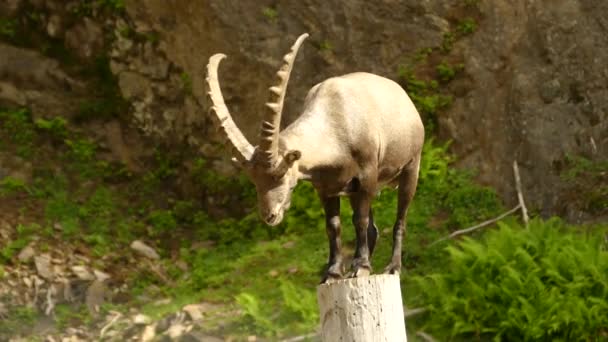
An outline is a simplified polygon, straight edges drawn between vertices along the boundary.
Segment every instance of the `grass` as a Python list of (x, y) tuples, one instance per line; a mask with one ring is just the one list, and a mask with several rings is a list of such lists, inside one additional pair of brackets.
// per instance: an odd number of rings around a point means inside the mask
[(33, 327), (36, 318), (38, 314), (34, 309), (27, 307), (18, 307), (14, 308), (11, 308), (6, 315), (0, 322), (0, 337), (5, 336), (12, 336), (17, 332), (26, 332)]
[(560, 178), (568, 185), (567, 188), (572, 197), (571, 202), (585, 211), (596, 214), (608, 214), (608, 161), (604, 160), (592, 160), (582, 156), (566, 156), (560, 172)]
[[(283, 223), (277, 227), (269, 227), (260, 222), (255, 211), (255, 189), (244, 177), (225, 177), (214, 173), (205, 159), (195, 159), (188, 177), (204, 196), (212, 196), (218, 200), (214, 205), (242, 207), (233, 217), (211, 215), (199, 200), (191, 198), (156, 197), (180, 175), (181, 155), (168, 153), (162, 148), (157, 149), (150, 168), (143, 175), (122, 179), (116, 184), (102, 180), (107, 171), (99, 161), (96, 144), (70, 129), (70, 122), (58, 119), (33, 122), (25, 120), (35, 139), (58, 139), (56, 155), (47, 154), (43, 165), (62, 164), (61, 174), (37, 165), (34, 179), (30, 183), (9, 185), (10, 189), (28, 189), (27, 193), (43, 210), (44, 219), (37, 230), (29, 229), (18, 235), (2, 250), (2, 261), (11, 262), (34, 234), (40, 235), (50, 227), (58, 227), (62, 242), (86, 246), (93, 256), (114, 255), (113, 251), (125, 250), (130, 242), (137, 238), (147, 241), (163, 256), (160, 266), (170, 283), (155, 273), (142, 269), (125, 279), (132, 290), (135, 306), (140, 295), (175, 298), (169, 305), (158, 306), (142, 304), (145, 311), (157, 317), (176, 309), (185, 303), (202, 299), (240, 309), (241, 315), (229, 315), (226, 330), (238, 336), (252, 333), (273, 338), (309, 332), (315, 328), (318, 320), (314, 293), (327, 259), (327, 245), (322, 208), (310, 184), (303, 183), (295, 190), (291, 209)], [(425, 146), (418, 193), (408, 216), (408, 231), (406, 235), (404, 265), (408, 274), (422, 274), (441, 265), (442, 244), (430, 247), (429, 243), (458, 227), (490, 217), (502, 209), (492, 190), (475, 186), (471, 175), (450, 169), (451, 158), (447, 153), (447, 145), (439, 145), (430, 139)], [(374, 202), (375, 218), (381, 230), (392, 227), (396, 208), (396, 192), (387, 190)], [(391, 245), (390, 233), (381, 233), (381, 239), (373, 261), (373, 268), (380, 271), (389, 262)], [(354, 231), (350, 223), (351, 212), (347, 201), (342, 201), (343, 238), (346, 252), (352, 254)], [(178, 259), (187, 264), (187, 272), (174, 265)], [(449, 218), (431, 224), (439, 214)], [(66, 312), (61, 322), (69, 322), (71, 318)], [(204, 247), (198, 246), (205, 241), (211, 241)], [(8, 147), (16, 148), (14, 140)]]

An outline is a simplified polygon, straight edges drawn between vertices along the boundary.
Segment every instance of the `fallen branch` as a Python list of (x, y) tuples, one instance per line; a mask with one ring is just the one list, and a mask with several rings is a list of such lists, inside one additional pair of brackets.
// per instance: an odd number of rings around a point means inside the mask
[(113, 325), (114, 325), (119, 318), (123, 316), (122, 315), (120, 312), (112, 311), (113, 314), (114, 312), (114, 316), (109, 323), (104, 326), (100, 331), (100, 338), (103, 338), (108, 329)]
[(416, 335), (420, 337), (424, 340), (428, 342), (436, 342), (436, 339), (434, 338), (430, 335), (422, 331), (418, 331), (417, 330)]
[(445, 240), (451, 239), (456, 237), (460, 235), (466, 234), (494, 223), (515, 212), (522, 207), (519, 203), (517, 206), (493, 219), (488, 220), (474, 226), (464, 229), (458, 230), (453, 232), (449, 235), (438, 240), (429, 245), (429, 247), (434, 245)]
[(404, 316), (406, 319), (413, 316), (429, 311), (428, 310), (427, 308), (420, 308), (408, 309), (404, 307)]
[(526, 206), (525, 205), (522, 189), (520, 176), (517, 161), (514, 161), (513, 164), (514, 175), (515, 179), (516, 187), (518, 198), (520, 208), (521, 208), (523, 220), (526, 228), (528, 228), (528, 223), (529, 219)]
[(282, 342), (297, 342), (302, 341), (318, 336), (318, 333), (310, 333), (310, 334), (298, 336), (283, 340), (280, 341)]

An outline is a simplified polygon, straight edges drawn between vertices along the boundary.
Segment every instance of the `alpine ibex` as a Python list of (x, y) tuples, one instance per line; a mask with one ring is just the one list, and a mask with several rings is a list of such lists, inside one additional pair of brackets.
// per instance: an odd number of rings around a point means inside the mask
[(314, 86), (307, 94), (301, 116), (280, 132), (281, 116), (289, 77), (299, 48), (309, 34), (302, 34), (284, 58), (284, 64), (278, 72), (279, 84), (270, 88), (277, 100), (266, 104), (269, 109), (262, 121), (259, 146), (252, 146), (236, 126), (224, 102), (217, 76), (218, 65), (225, 55), (217, 54), (209, 58), (207, 81), (213, 110), (227, 139), (235, 150), (235, 159), (256, 186), (260, 217), (269, 225), (278, 225), (289, 207), (293, 189), (299, 180), (308, 180), (312, 183), (321, 199), (326, 217), (326, 228), (329, 241), (329, 260), (323, 281), (342, 277), (340, 210), (340, 195), (348, 196), (353, 210), (352, 220), (356, 230), (356, 249), (352, 265), (353, 276), (368, 275), (371, 270), (370, 259), (376, 243), (378, 231), (373, 220), (371, 205), (372, 199), (384, 185), (398, 186), (397, 218), (393, 230), (392, 259), (384, 272), (400, 273), (402, 237), (406, 226), (406, 212), (416, 190), (424, 133), (422, 121), (411, 100), (398, 84), (380, 76), (361, 72), (330, 78)]

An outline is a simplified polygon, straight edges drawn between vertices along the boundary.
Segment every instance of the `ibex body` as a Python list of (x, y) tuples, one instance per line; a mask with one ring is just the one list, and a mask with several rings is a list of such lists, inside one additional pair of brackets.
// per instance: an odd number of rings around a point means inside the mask
[(326, 225), (329, 242), (329, 261), (324, 281), (342, 277), (340, 206), (339, 195), (349, 196), (352, 208), (357, 244), (352, 267), (354, 276), (369, 274), (371, 268), (369, 260), (374, 249), (378, 232), (373, 220), (371, 205), (373, 198), (384, 185), (398, 185), (398, 200), (397, 217), (393, 230), (393, 256), (385, 272), (398, 273), (401, 267), (401, 248), (407, 209), (415, 193), (424, 134), (424, 129), (419, 115), (410, 99), (399, 85), (388, 79), (368, 73), (354, 73), (332, 78), (314, 86), (307, 95), (301, 116), (284, 130), (279, 132), (281, 114), (289, 75), (299, 47), (308, 35), (304, 34), (298, 38), (291, 51), (284, 59), (285, 64), (278, 73), (281, 84), (270, 89), (277, 97), (277, 101), (267, 104), (270, 109), (262, 124), (260, 144), (253, 148), (235, 125), (224, 103), (217, 77), (218, 63), (224, 56), (220, 54), (211, 57), (208, 67), (208, 82), (213, 108), (226, 136), (236, 151), (236, 159), (256, 186), (260, 216), (267, 224), (274, 225), (281, 223), (285, 211), (289, 208), (292, 191), (299, 180), (310, 180), (319, 194), (326, 214)]

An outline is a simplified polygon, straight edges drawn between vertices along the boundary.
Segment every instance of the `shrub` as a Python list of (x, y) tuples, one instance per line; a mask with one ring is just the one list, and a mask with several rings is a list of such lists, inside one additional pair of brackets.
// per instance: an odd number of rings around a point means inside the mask
[(471, 18), (466, 18), (458, 22), (457, 31), (462, 35), (466, 35), (471, 34), (476, 30), (477, 26), (477, 24), (475, 20)]
[(528, 231), (515, 224), (499, 223), (500, 230), (489, 231), (481, 242), (466, 237), (459, 245), (447, 247), (448, 257), (446, 271), (422, 277), (415, 277), (415, 281), (429, 310), (425, 323), (427, 331), (444, 339), (461, 339), (469, 340), (474, 337), (484, 340), (491, 337), (495, 340), (598, 340), (607, 333), (608, 321), (608, 253), (601, 233), (584, 234), (575, 232), (557, 219), (551, 219), (547, 221), (532, 220)]

